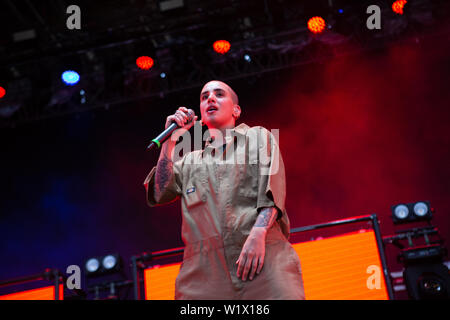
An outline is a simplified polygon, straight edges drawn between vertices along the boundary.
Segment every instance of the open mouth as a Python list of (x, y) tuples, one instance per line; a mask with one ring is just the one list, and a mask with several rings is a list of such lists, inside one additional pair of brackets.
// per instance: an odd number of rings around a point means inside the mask
[(215, 106), (211, 106), (207, 108), (206, 112), (209, 114), (211, 114), (217, 111), (219, 109)]

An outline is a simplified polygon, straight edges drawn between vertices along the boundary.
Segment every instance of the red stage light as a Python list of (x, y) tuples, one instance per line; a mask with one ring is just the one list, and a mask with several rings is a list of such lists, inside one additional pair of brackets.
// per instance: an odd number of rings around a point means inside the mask
[(311, 32), (316, 33), (320, 33), (325, 29), (326, 23), (325, 25), (325, 20), (322, 18), (317, 16), (309, 19), (307, 25), (308, 23), (308, 28)]
[(224, 40), (219, 40), (213, 43), (213, 47), (216, 52), (220, 54), (224, 54), (229, 51), (231, 46), (229, 41)]
[(140, 56), (142, 57), (137, 58), (136, 63), (139, 68), (145, 70), (149, 70), (154, 65), (154, 61), (151, 57), (145, 56)]
[(406, 0), (396, 0), (392, 5), (392, 9), (395, 13), (399, 14), (403, 14), (403, 9), (404, 7), (407, 2)]
[(0, 99), (4, 97), (6, 93), (6, 90), (2, 87), (0, 87)]

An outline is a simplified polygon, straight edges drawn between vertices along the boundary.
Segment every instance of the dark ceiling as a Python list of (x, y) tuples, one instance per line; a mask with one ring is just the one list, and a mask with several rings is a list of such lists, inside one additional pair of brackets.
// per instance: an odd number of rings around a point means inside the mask
[[(364, 49), (376, 47), (408, 34), (424, 35), (449, 12), (447, 0), (426, 0), (410, 1), (403, 16), (395, 15), (390, 8), (391, 1), (342, 1), (331, 0), (309, 1), (280, 0), (250, 1), (223, 0), (217, 1), (191, 0), (141, 0), (61, 1), (4, 0), (0, 15), (0, 85), (6, 89), (7, 94), (0, 102), (0, 127), (6, 128), (41, 119), (106, 106), (123, 104), (140, 99), (164, 96), (194, 87), (211, 78), (227, 80), (247, 77), (348, 53), (345, 48), (348, 43), (357, 43)], [(366, 27), (367, 7), (370, 3), (379, 5), (382, 11), (382, 29), (369, 31)], [(313, 36), (306, 28), (306, 21), (313, 15), (321, 15), (326, 19), (328, 28), (321, 36)], [(69, 30), (66, 26), (67, 6), (77, 4), (81, 10), (81, 30)], [(82, 78), (79, 85), (68, 88), (60, 82), (61, 73), (68, 69), (78, 70)], [(230, 52), (223, 56), (212, 51), (212, 41), (223, 38), (233, 43)], [(154, 58), (156, 64), (148, 73), (136, 68), (135, 59), (143, 54)], [(86, 92), (89, 101), (81, 105), (78, 93), (82, 87)], [(167, 3), (180, 4), (179, 8), (160, 10)], [(244, 54), (251, 54), (252, 62), (248, 63), (242, 59)], [(30, 36), (25, 40), (19, 40), (24, 33)], [(163, 79), (159, 76), (163, 72), (168, 76)]]

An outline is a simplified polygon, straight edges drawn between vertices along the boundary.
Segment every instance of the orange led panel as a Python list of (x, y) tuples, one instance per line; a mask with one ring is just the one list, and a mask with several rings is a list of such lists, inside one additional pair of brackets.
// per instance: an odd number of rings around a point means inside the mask
[(306, 300), (387, 300), (388, 296), (374, 232), (370, 231), (363, 231), (319, 240), (293, 244), (294, 248), (300, 257), (302, 269)]
[[(388, 296), (374, 232), (370, 230), (361, 230), (361, 231), (324, 239), (293, 244), (293, 246), (300, 258), (306, 299), (311, 300), (387, 300)], [(157, 266), (144, 270), (145, 296), (146, 300), (174, 300), (175, 282), (181, 263), (163, 266)]]
[[(23, 291), (5, 295), (0, 296), (0, 300), (55, 300), (55, 286), (49, 286), (47, 287), (40, 288), (29, 290)], [(63, 300), (63, 293), (64, 289), (62, 283), (59, 286), (59, 300)]]
[(146, 300), (174, 300), (175, 292), (175, 281), (179, 271), (181, 263), (172, 264), (163, 266), (155, 266), (144, 270), (144, 275), (145, 297)]

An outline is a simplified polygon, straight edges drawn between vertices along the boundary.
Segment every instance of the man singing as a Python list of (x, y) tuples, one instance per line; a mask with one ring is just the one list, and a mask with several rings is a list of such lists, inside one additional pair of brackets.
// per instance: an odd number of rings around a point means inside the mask
[(166, 128), (175, 121), (181, 129), (176, 130), (168, 140), (162, 144), (159, 161), (144, 181), (149, 206), (166, 204), (180, 198), (182, 202), (182, 238), (185, 245), (183, 260), (175, 285), (175, 299), (243, 299), (247, 300), (278, 299), (304, 299), (304, 294), (300, 262), (297, 254), (288, 241), (290, 224), (285, 207), (285, 177), (284, 166), (278, 144), (272, 133), (260, 126), (250, 127), (245, 124), (235, 125), (241, 113), (237, 95), (227, 84), (219, 81), (210, 81), (202, 89), (200, 95), (201, 122), (208, 127), (209, 137), (203, 150), (188, 152), (179, 160), (174, 160), (174, 151), (177, 138), (192, 127), (198, 116), (189, 123), (188, 108), (180, 107), (175, 114), (167, 117)]

